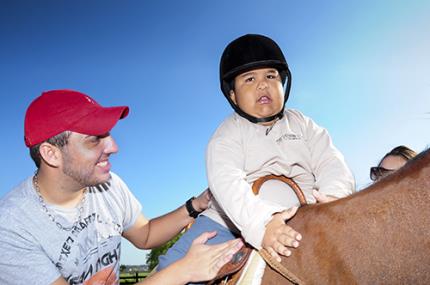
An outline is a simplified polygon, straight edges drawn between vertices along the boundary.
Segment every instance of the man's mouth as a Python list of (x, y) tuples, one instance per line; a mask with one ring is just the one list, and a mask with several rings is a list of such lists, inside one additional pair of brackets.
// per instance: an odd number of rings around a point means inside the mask
[(97, 163), (97, 166), (104, 167), (108, 164), (108, 161), (106, 160), (102, 161), (101, 161)]
[(105, 161), (101, 161), (96, 164), (96, 165), (100, 167), (104, 167), (108, 166), (109, 163), (108, 160), (103, 160)]

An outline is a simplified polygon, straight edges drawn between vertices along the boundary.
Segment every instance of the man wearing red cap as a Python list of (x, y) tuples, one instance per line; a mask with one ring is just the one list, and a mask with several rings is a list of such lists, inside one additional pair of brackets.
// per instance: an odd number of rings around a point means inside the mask
[[(120, 244), (122, 235), (139, 248), (152, 248), (167, 242), (192, 221), (196, 214), (207, 208), (210, 194), (206, 191), (196, 198), (190, 200), (183, 206), (159, 218), (148, 220), (141, 214), (141, 206), (120, 177), (110, 171), (109, 157), (119, 150), (110, 133), (117, 121), (128, 116), (129, 108), (125, 106), (105, 108), (100, 105), (90, 97), (80, 92), (69, 90), (54, 90), (45, 92), (31, 103), (27, 110), (25, 118), (25, 142), (37, 167), (35, 174), (27, 179), (0, 200), (0, 284), (119, 284)], [(142, 284), (181, 284), (213, 278), (220, 267), (226, 263), (241, 246), (241, 242), (237, 240), (215, 246), (203, 245), (215, 232), (200, 235), (184, 258), (146, 279)]]

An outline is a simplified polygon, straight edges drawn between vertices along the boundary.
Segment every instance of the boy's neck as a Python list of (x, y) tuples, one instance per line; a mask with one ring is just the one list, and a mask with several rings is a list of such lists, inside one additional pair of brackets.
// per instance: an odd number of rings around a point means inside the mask
[(266, 132), (266, 136), (268, 135), (273, 128), (273, 127), (279, 119), (280, 118), (277, 118), (269, 122), (263, 123), (260, 124), (264, 126), (267, 127)]
[(272, 127), (279, 119), (280, 118), (276, 118), (273, 120), (268, 122), (264, 122), (258, 123), (260, 125), (268, 127), (266, 126), (268, 126)]

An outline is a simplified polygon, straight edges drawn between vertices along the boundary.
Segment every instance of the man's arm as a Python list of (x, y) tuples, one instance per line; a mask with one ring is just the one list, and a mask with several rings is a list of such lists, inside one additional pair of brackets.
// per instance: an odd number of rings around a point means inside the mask
[[(220, 244), (210, 246), (205, 244), (207, 240), (216, 235), (216, 232), (206, 232), (195, 239), (191, 247), (186, 256), (159, 272), (157, 272), (135, 285), (167, 284), (176, 285), (180, 285), (192, 282), (206, 281), (214, 278), (222, 266), (232, 259), (232, 257), (244, 244), (238, 239), (233, 240)], [(50, 285), (68, 285), (64, 278), (60, 277)]]
[(50, 285), (69, 285), (69, 284), (63, 277), (60, 277), (55, 281)]
[[(123, 233), (123, 237), (127, 239), (138, 248), (143, 249), (150, 249), (162, 245), (173, 238), (189, 224), (193, 222), (194, 219), (190, 217), (185, 205), (184, 205), (169, 213), (154, 219), (148, 220), (141, 214), (139, 216), (133, 226)], [(207, 189), (196, 198), (192, 200), (193, 207), (196, 211), (200, 212), (207, 208), (211, 196), (209, 190)]]

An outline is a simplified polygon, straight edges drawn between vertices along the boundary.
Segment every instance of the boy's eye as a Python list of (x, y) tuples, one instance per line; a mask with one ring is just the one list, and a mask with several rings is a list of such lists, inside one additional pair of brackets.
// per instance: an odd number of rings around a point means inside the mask
[(280, 77), (279, 74), (271, 73), (272, 74), (268, 74), (266, 77), (269, 79), (276, 79)]
[(254, 77), (246, 77), (245, 80), (245, 82), (250, 82), (254, 81)]

